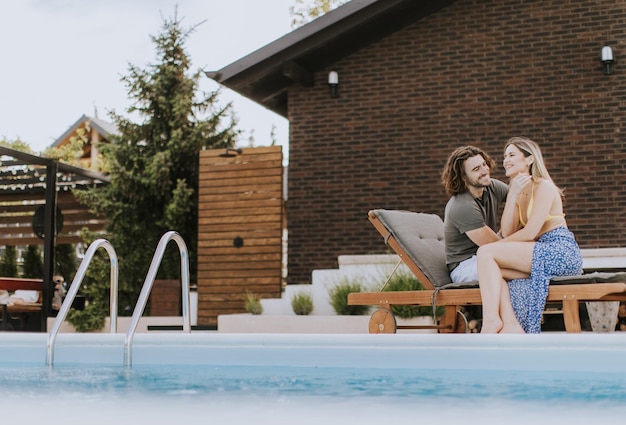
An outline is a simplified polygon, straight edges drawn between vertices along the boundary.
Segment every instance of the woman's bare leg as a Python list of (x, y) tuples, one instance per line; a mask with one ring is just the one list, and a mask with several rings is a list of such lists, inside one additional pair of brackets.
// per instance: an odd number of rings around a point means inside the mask
[(525, 333), (516, 316), (511, 303), (510, 294), (508, 283), (504, 280), (502, 280), (502, 285), (500, 307), (500, 315), (503, 322), (503, 326), (499, 333)]
[[(534, 242), (497, 242), (490, 244), (484, 245), (479, 248), (477, 255), (477, 260), (479, 283), (483, 307), (483, 321), (481, 333), (497, 333), (502, 331), (511, 332), (521, 329), (512, 308), (508, 286), (503, 279), (503, 269), (509, 272), (514, 271), (525, 273), (530, 273)], [(517, 322), (518, 329), (515, 325)]]
[(504, 323), (501, 333), (525, 333), (516, 316), (511, 303), (510, 290), (507, 280), (518, 279), (525, 279), (529, 278), (529, 273), (506, 269), (501, 269), (502, 274), (505, 279), (503, 285), (500, 309), (502, 309), (500, 313)]
[(477, 262), (480, 293), (481, 293), (483, 318), (482, 322), (481, 333), (499, 333), (503, 326), (503, 322), (500, 313), (500, 305), (502, 293), (502, 283), (503, 281), (499, 266), (493, 257), (489, 252), (485, 253), (483, 249), (489, 245), (486, 245), (479, 248), (477, 258)]

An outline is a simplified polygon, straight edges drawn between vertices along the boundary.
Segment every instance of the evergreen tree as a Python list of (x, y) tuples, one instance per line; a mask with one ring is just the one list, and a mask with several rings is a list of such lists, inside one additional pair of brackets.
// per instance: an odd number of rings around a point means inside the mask
[(43, 260), (41, 250), (39, 245), (28, 245), (23, 255), (24, 260), (23, 267), (23, 277), (28, 278), (43, 278)]
[(18, 277), (17, 256), (17, 250), (15, 246), (6, 246), (3, 253), (2, 257), (0, 260), (0, 276), (7, 277)]
[[(189, 77), (190, 59), (183, 46), (196, 27), (183, 29), (177, 15), (172, 19), (164, 19), (161, 34), (153, 38), (159, 62), (144, 70), (131, 65), (127, 76), (122, 77), (133, 103), (127, 112), (143, 119), (137, 123), (115, 113), (110, 113), (120, 132), (114, 143), (98, 146), (109, 165), (110, 185), (76, 195), (97, 213), (107, 218), (107, 237), (116, 251), (119, 261), (119, 306), (121, 316), (132, 312), (159, 239), (166, 231), (175, 230), (181, 234), (188, 247), (192, 282), (196, 274), (199, 153), (202, 149), (233, 147), (237, 134), (230, 105), (217, 109), (217, 92), (205, 93), (199, 91), (199, 78), (205, 74), (200, 70)], [(96, 257), (105, 260), (89, 272), (98, 276), (85, 282), (83, 292), (86, 296), (90, 307), (108, 313), (108, 257), (99, 253)], [(159, 274), (159, 278), (180, 278), (180, 253), (172, 241), (168, 246)]]
[(78, 263), (74, 245), (68, 244), (55, 245), (55, 261), (54, 274), (62, 276), (69, 286), (78, 268)]

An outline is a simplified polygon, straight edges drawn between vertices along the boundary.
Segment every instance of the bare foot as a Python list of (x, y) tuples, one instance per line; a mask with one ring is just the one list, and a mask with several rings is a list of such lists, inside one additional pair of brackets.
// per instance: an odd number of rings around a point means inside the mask
[(481, 329), (481, 333), (499, 333), (503, 327), (503, 324), (501, 320), (485, 321), (483, 320)]
[(504, 325), (500, 331), (500, 333), (515, 334), (524, 334), (525, 332), (524, 330), (519, 323), (515, 322), (517, 323), (511, 324), (504, 324)]

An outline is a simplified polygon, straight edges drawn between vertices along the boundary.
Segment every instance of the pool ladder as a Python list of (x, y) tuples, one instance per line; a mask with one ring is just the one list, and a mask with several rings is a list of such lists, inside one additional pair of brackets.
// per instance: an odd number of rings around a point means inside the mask
[(177, 244), (179, 249), (181, 269), (182, 297), (183, 332), (190, 333), (191, 329), (190, 310), (189, 260), (187, 247), (183, 239), (177, 232), (169, 231), (162, 236), (158, 244), (145, 280), (132, 316), (131, 322), (125, 338), (124, 349), (124, 365), (129, 367), (132, 363), (132, 356), (131, 345), (139, 320), (143, 313), (166, 248), (169, 241), (174, 240)]
[[(131, 319), (131, 322), (127, 331), (124, 344), (124, 366), (132, 366), (132, 353), (131, 346), (138, 323), (143, 313), (166, 248), (168, 243), (173, 240), (179, 248), (181, 265), (182, 298), (183, 332), (189, 333), (191, 329), (190, 308), (189, 261), (187, 247), (182, 237), (176, 231), (169, 231), (162, 236), (158, 244)], [(54, 348), (57, 335), (61, 326), (65, 320), (86, 273), (87, 269), (97, 250), (102, 247), (107, 251), (110, 261), (110, 333), (117, 333), (118, 275), (118, 261), (116, 252), (110, 242), (104, 239), (98, 239), (90, 245), (79, 267), (55, 320), (54, 324), (47, 337), (46, 366), (52, 366), (54, 361)]]

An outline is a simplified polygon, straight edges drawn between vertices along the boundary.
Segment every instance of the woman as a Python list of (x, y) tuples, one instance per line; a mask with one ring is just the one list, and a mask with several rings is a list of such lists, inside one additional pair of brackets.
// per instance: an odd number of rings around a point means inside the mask
[[(539, 146), (532, 140), (521, 137), (513, 137), (506, 143), (503, 164), (506, 175), (510, 180), (510, 187), (501, 221), (502, 240), (479, 247), (477, 254), (478, 274), (483, 307), (482, 333), (539, 333), (550, 279), (555, 276), (577, 275), (582, 273), (582, 256), (573, 234), (568, 230), (563, 211), (562, 192), (553, 182), (545, 166)], [(502, 313), (510, 310), (512, 306), (519, 323), (503, 322)]]

